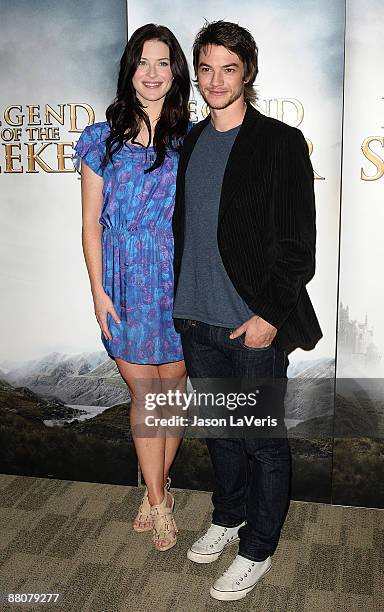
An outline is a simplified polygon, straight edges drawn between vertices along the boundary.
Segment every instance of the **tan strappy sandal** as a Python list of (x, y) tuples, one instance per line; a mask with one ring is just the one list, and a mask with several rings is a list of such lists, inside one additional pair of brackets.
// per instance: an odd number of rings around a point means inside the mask
[[(164, 499), (161, 504), (150, 506), (151, 510), (150, 510), (153, 521), (153, 542), (156, 549), (160, 551), (165, 551), (175, 546), (177, 539), (176, 535), (178, 531), (175, 520), (173, 516), (173, 512), (175, 501), (171, 493), (165, 491)], [(167, 496), (170, 496), (172, 501), (171, 506), (167, 506)], [(161, 542), (165, 542), (162, 545)]]
[[(133, 522), (132, 526), (135, 531), (139, 533), (149, 531), (153, 529), (153, 519), (150, 512), (151, 508), (148, 498), (148, 491), (146, 487), (144, 495), (136, 516)], [(168, 475), (164, 489), (165, 493), (170, 490), (171, 480)]]

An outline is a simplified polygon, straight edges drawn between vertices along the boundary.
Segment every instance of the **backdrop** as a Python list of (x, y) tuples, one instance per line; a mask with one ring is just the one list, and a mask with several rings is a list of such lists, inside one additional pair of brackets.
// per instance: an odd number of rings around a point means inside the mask
[[(379, 280), (383, 246), (379, 236), (384, 167), (383, 102), (379, 63), (383, 50), (384, 7), (377, 0), (345, 1), (280, 0), (190, 2), (179, 0), (170, 7), (155, 0), (61, 2), (2, 2), (1, 41), (1, 159), (2, 203), (1, 282), (5, 298), (1, 327), (0, 361), (2, 428), (1, 471), (103, 482), (137, 483), (137, 466), (129, 433), (128, 394), (113, 363), (102, 349), (81, 248), (80, 182), (71, 163), (72, 148), (85, 125), (105, 119), (105, 108), (114, 97), (119, 59), (128, 35), (146, 22), (164, 23), (174, 31), (190, 60), (193, 37), (205, 20), (228, 19), (250, 28), (259, 46), (258, 110), (300, 128), (307, 140), (315, 173), (317, 212), (317, 271), (308, 288), (325, 336), (310, 353), (299, 350), (290, 355), (290, 388), (287, 399), (287, 421), (293, 455), (293, 498), (384, 507), (384, 494), (377, 482), (384, 482), (381, 471), (383, 392), (381, 383), (383, 332), (379, 325), (384, 293)], [(208, 489), (212, 488), (212, 473), (203, 441), (185, 440), (173, 470), (175, 486)], [(199, 121), (207, 112), (195, 88), (190, 103), (191, 121)]]

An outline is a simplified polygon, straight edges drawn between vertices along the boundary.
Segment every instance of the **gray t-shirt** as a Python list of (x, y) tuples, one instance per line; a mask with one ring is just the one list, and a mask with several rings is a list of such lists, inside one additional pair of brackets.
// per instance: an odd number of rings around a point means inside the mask
[(174, 317), (191, 319), (222, 327), (236, 328), (254, 315), (233, 286), (224, 267), (218, 248), (217, 237), (218, 215), (222, 185), (225, 169), (231, 149), (241, 126), (222, 132), (217, 131), (210, 121), (200, 135), (190, 158), (185, 179), (185, 242), (173, 313)]

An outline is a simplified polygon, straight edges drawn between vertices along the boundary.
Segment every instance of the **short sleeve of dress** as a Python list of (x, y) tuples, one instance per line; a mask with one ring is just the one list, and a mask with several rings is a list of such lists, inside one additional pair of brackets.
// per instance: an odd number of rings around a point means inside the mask
[(104, 155), (104, 148), (100, 138), (99, 130), (97, 130), (97, 124), (86, 126), (75, 146), (75, 151), (72, 158), (75, 169), (80, 173), (80, 161), (83, 160), (94, 172), (100, 176), (103, 176), (102, 162)]

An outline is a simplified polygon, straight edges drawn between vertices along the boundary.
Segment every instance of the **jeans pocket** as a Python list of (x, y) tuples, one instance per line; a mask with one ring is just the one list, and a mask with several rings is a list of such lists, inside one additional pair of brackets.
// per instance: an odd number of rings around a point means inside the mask
[(243, 348), (250, 351), (255, 352), (260, 352), (267, 351), (272, 349), (272, 344), (267, 345), (269, 346), (259, 347), (252, 347), (245, 344), (245, 333), (238, 337), (237, 338), (238, 344)]

